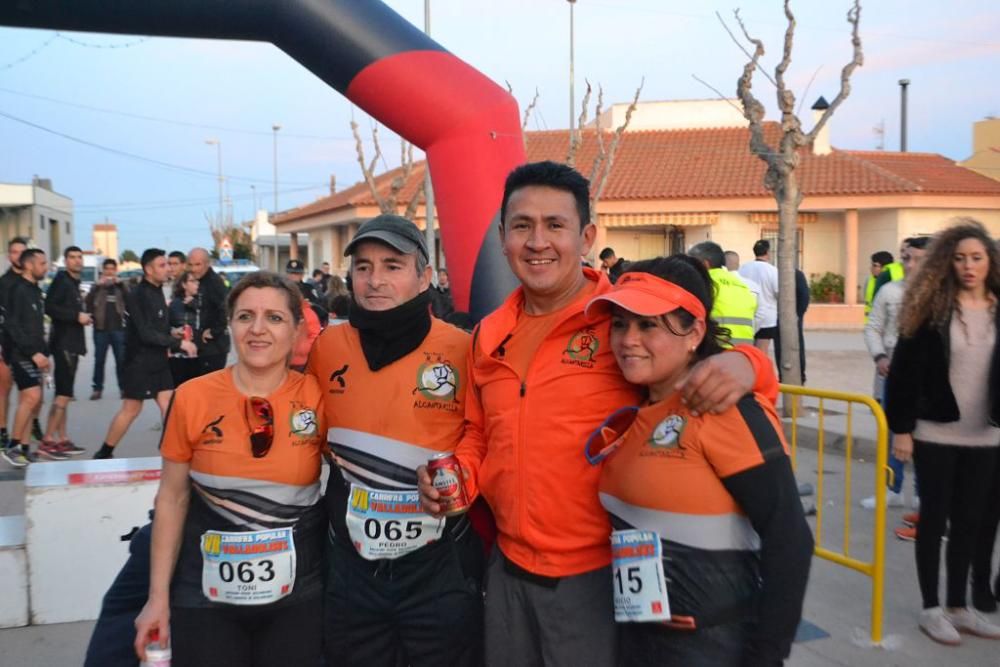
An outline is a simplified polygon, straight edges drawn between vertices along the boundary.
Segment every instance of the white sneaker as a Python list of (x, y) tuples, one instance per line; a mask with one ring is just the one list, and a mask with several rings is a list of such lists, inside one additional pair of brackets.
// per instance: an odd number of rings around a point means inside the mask
[(915, 510), (919, 510), (920, 506), (920, 498), (915, 493), (911, 498), (910, 505), (911, 509)]
[[(886, 507), (904, 507), (905, 503), (903, 493), (886, 490)], [(871, 510), (875, 509), (876, 503), (875, 495), (864, 498), (859, 502), (862, 508)]]
[(920, 629), (933, 640), (939, 643), (951, 646), (960, 645), (961, 639), (959, 633), (946, 616), (941, 607), (933, 607), (921, 611), (919, 625)]
[(949, 610), (944, 614), (953, 627), (959, 632), (976, 636), (988, 639), (1000, 639), (1000, 627), (990, 622), (974, 611), (967, 608)]

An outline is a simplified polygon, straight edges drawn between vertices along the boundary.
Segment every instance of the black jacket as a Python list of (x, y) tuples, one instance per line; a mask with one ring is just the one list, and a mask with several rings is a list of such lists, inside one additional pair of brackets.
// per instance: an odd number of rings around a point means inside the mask
[(6, 333), (3, 326), (6, 310), (7, 298), (11, 291), (19, 276), (12, 268), (9, 268), (0, 278), (0, 347), (8, 345)]
[(5, 310), (4, 329), (7, 341), (11, 346), (11, 353), (15, 358), (28, 360), (36, 353), (48, 354), (45, 338), (44, 324), (45, 306), (43, 293), (38, 285), (18, 276), (5, 296)]
[(442, 288), (438, 286), (432, 286), (430, 290), (432, 315), (440, 319), (445, 319), (455, 311), (453, 299), (450, 288)]
[(144, 279), (136, 286), (128, 291), (126, 298), (127, 309), (126, 350), (125, 354), (126, 364), (139, 371), (154, 372), (169, 369), (167, 352), (180, 350), (181, 340), (171, 335), (168, 309), (161, 288)]
[(221, 354), (228, 354), (230, 347), (230, 341), (227, 331), (226, 304), (227, 289), (221, 277), (210, 267), (204, 276), (199, 280), (198, 301), (198, 308), (201, 326), (205, 330), (211, 331), (212, 338), (207, 343), (202, 341), (201, 337), (194, 341), (198, 349), (198, 355), (203, 356)]
[(52, 322), (50, 333), (49, 347), (53, 351), (63, 351), (80, 355), (86, 354), (84, 327), (79, 321), (79, 314), (84, 312), (84, 304), (80, 292), (80, 280), (75, 278), (67, 271), (63, 270), (58, 273), (51, 283), (45, 298), (45, 312), (50, 318)]
[(615, 264), (608, 268), (608, 273), (609, 279), (613, 284), (617, 282), (618, 279), (628, 266), (628, 262), (623, 258), (618, 258)]
[[(926, 324), (911, 337), (900, 337), (892, 357), (886, 388), (886, 411), (892, 433), (913, 433), (917, 419), (938, 422), (954, 422), (959, 420), (960, 412), (949, 380), (950, 352), (950, 320), (939, 330)], [(1000, 425), (1000, 395), (997, 384), (1000, 380), (1000, 346), (995, 345), (991, 357), (988, 386), (989, 398), (989, 417), (992, 425)], [(996, 314), (995, 326), (1000, 332), (1000, 312)]]

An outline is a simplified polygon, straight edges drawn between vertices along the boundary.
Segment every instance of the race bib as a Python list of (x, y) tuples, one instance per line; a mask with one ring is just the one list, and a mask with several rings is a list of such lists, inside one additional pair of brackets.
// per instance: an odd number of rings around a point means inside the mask
[(662, 561), (662, 550), (659, 536), (655, 532), (636, 530), (615, 530), (611, 535), (615, 621), (623, 622), (669, 621), (671, 617)]
[(208, 531), (201, 536), (201, 548), (203, 560), (202, 585), (203, 593), (210, 601), (238, 605), (259, 605), (272, 603), (285, 597), (292, 592), (296, 574), (296, 561), (292, 527), (254, 532), (230, 532)]
[(368, 560), (394, 559), (416, 550), (440, 539), (444, 526), (444, 519), (436, 519), (422, 511), (417, 491), (390, 491), (369, 489), (352, 483), (346, 514), (346, 524), (353, 544), (359, 555)]

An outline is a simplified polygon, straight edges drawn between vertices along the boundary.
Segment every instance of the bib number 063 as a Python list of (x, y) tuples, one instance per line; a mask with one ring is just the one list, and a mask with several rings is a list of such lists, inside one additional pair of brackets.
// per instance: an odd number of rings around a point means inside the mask
[(222, 582), (230, 583), (236, 580), (242, 583), (251, 583), (255, 581), (268, 582), (273, 580), (275, 576), (274, 563), (267, 559), (254, 562), (248, 561), (240, 562), (234, 566), (233, 562), (223, 561), (219, 564), (219, 575)]
[(367, 518), (364, 523), (365, 535), (372, 540), (377, 540), (383, 537), (387, 540), (395, 542), (405, 538), (407, 540), (417, 540), (423, 533), (422, 521), (416, 520), (403, 521), (391, 519), (383, 521), (373, 518)]

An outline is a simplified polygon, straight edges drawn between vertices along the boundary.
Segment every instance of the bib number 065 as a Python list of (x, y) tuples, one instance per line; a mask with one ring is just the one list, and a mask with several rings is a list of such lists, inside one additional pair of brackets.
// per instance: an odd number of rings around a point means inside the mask
[(274, 563), (267, 559), (254, 562), (248, 561), (240, 562), (236, 565), (228, 561), (222, 561), (219, 565), (219, 577), (223, 582), (230, 583), (237, 579), (243, 583), (251, 583), (255, 581), (268, 582), (273, 580), (275, 576)]
[(380, 521), (374, 518), (367, 518), (364, 524), (364, 530), (367, 537), (372, 540), (377, 540), (383, 537), (387, 540), (395, 542), (404, 538), (408, 540), (416, 540), (423, 534), (422, 522), (418, 520), (403, 521), (399, 520), (392, 520)]

